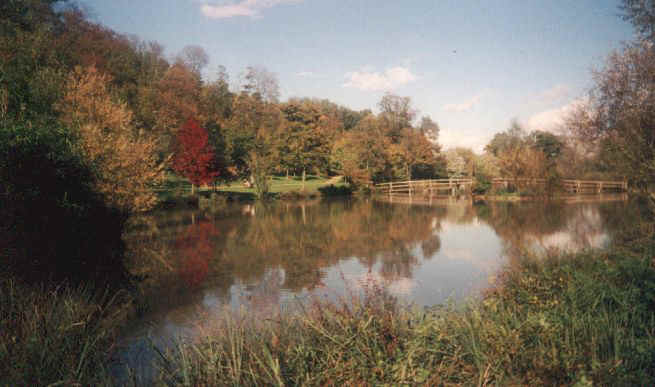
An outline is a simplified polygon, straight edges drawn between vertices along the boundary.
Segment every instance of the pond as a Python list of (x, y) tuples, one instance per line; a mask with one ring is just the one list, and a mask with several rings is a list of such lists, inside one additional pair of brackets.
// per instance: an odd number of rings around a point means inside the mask
[(177, 336), (193, 337), (201, 326), (221, 317), (229, 310), (245, 309), (253, 316), (299, 305), (308, 298), (352, 296), (373, 285), (382, 287), (403, 300), (421, 307), (459, 301), (476, 295), (493, 284), (500, 268), (515, 261), (522, 251), (540, 253), (554, 248), (576, 250), (591, 247), (602, 247), (621, 226), (628, 204), (622, 196), (572, 198), (566, 201), (475, 202), (469, 199), (444, 198), (425, 200), (406, 198), (362, 198), (263, 203), (213, 203), (203, 209), (169, 209), (134, 218), (126, 237), (130, 258), (131, 271), (143, 278), (140, 290), (140, 318), (129, 327), (121, 360), (133, 366), (151, 360), (150, 341), (160, 345)]

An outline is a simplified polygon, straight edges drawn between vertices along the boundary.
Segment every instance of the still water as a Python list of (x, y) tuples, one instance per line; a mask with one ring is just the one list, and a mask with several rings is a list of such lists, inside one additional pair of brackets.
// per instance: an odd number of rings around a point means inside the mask
[(604, 246), (620, 226), (616, 221), (626, 210), (627, 203), (620, 195), (601, 198), (578, 198), (571, 201), (543, 202), (474, 202), (470, 199), (445, 198), (425, 201), (396, 198), (392, 200), (370, 198), (264, 203), (216, 203), (204, 209), (170, 209), (134, 218), (126, 238), (131, 258), (131, 271), (143, 278), (141, 286), (141, 317), (132, 325), (126, 338), (125, 362), (133, 364), (147, 345), (142, 341), (147, 336), (157, 344), (177, 336), (193, 336), (198, 326), (223, 315), (230, 309), (247, 309), (254, 316), (298, 304), (313, 296), (334, 298), (359, 292), (364, 287), (372, 284), (380, 286), (407, 302), (420, 306), (429, 306), (474, 297), (494, 282), (499, 269), (514, 262), (522, 251), (541, 253), (554, 248), (574, 250)]

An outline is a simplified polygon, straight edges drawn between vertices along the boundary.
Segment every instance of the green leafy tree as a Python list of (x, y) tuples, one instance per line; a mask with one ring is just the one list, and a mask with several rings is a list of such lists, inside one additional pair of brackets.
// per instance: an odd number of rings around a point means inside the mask
[(280, 150), (284, 163), (293, 169), (301, 171), (302, 175), (303, 190), (307, 171), (313, 169), (327, 166), (330, 152), (330, 122), (324, 118), (316, 107), (308, 104), (286, 103), (281, 109), (285, 119), (279, 138)]

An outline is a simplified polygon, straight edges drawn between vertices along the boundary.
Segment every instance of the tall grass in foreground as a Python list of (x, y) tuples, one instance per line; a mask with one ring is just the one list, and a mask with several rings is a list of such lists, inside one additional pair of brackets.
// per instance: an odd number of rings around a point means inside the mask
[(95, 385), (108, 384), (109, 378), (107, 367), (108, 354), (114, 344), (114, 335), (116, 328), (122, 320), (124, 308), (120, 308), (115, 296), (110, 298), (106, 293), (99, 296), (84, 288), (28, 286), (11, 279), (0, 279), (0, 385), (34, 385)]
[(162, 355), (160, 363), (161, 381), (173, 385), (344, 385), (412, 384), (449, 385), (655, 385), (655, 272), (648, 259), (617, 252), (588, 252), (574, 255), (553, 256), (541, 260), (526, 258), (515, 268), (506, 272), (501, 285), (489, 291), (483, 299), (460, 308), (448, 307), (433, 311), (416, 311), (399, 305), (381, 290), (373, 289), (360, 298), (337, 303), (318, 301), (306, 307), (304, 313), (281, 315), (266, 321), (253, 322), (246, 316), (227, 319), (195, 340), (182, 342), (174, 350)]

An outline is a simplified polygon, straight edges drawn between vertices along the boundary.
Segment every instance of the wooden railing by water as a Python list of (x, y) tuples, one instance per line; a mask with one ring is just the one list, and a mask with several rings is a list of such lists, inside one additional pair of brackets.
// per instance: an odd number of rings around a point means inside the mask
[[(452, 178), (450, 179), (432, 179), (403, 181), (380, 183), (374, 185), (375, 191), (388, 194), (402, 194), (411, 195), (419, 193), (430, 195), (454, 195), (462, 193), (470, 193), (472, 188), (473, 180), (468, 178)], [(563, 179), (558, 182), (565, 192), (576, 194), (598, 194), (608, 192), (627, 192), (627, 182), (623, 181), (584, 180), (570, 179)], [(546, 179), (524, 179), (496, 178), (492, 180), (492, 187), (496, 190), (511, 187), (509, 186), (532, 187), (546, 186)]]
[[(627, 181), (613, 181), (591, 180), (563, 179), (558, 182), (564, 190), (569, 193), (580, 194), (588, 194), (608, 192), (627, 192)], [(507, 188), (511, 186), (536, 187), (542, 187), (546, 185), (546, 179), (522, 179), (500, 178), (494, 178), (492, 181), (492, 187), (495, 189)]]
[(470, 192), (473, 183), (473, 179), (463, 178), (454, 178), (450, 179), (438, 179), (416, 180), (380, 183), (374, 185), (376, 192), (392, 194), (405, 194), (412, 195), (418, 193), (426, 193), (430, 195), (437, 194), (447, 194), (454, 195), (463, 192)]

